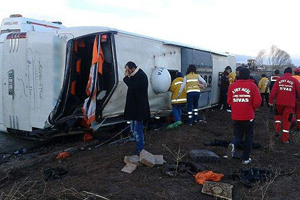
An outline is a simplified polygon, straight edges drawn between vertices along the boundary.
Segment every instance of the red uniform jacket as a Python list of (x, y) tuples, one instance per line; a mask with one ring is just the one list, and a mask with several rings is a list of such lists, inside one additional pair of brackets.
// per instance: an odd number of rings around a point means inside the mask
[(269, 103), (273, 104), (274, 99), (276, 99), (276, 104), (278, 105), (295, 107), (295, 103), (297, 98), (298, 100), (300, 93), (300, 83), (295, 78), (294, 79), (290, 73), (285, 73), (281, 78), (277, 79), (277, 80), (272, 89), (269, 101)]
[(247, 79), (249, 80), (238, 80), (232, 84), (229, 88), (228, 93), (227, 103), (232, 106), (231, 107), (232, 112), (230, 117), (234, 120), (251, 120), (255, 118), (254, 111), (260, 106), (261, 102), (261, 96), (258, 88), (253, 81), (254, 80)]

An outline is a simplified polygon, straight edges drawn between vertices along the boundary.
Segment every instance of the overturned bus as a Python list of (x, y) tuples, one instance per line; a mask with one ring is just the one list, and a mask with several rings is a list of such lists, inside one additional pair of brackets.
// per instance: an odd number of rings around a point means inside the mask
[[(2, 98), (0, 98), (0, 131), (13, 133), (24, 136), (40, 138), (49, 138), (63, 134), (68, 134), (80, 132), (90, 126), (95, 130), (102, 127), (122, 122), (127, 88), (123, 81), (125, 69), (124, 65), (129, 61), (133, 61), (146, 72), (149, 80), (149, 86), (148, 90), (151, 113), (153, 117), (169, 114), (170, 108), (170, 94), (168, 90), (177, 71), (185, 73), (189, 64), (196, 64), (197, 72), (207, 81), (208, 87), (201, 91), (201, 97), (199, 101), (199, 110), (211, 107), (218, 103), (219, 95), (218, 81), (220, 72), (228, 65), (235, 69), (235, 57), (227, 53), (223, 53), (166, 41), (143, 36), (105, 27), (79, 27), (67, 28), (57, 22), (48, 22), (26, 18), (19, 15), (14, 15), (9, 18), (3, 19), (1, 27), (0, 44), (0, 73), (2, 77), (0, 87)], [(83, 110), (84, 104), (88, 104), (86, 108), (92, 110), (94, 117), (90, 125), (85, 123), (83, 119)], [(92, 84), (91, 90), (87, 91)]]

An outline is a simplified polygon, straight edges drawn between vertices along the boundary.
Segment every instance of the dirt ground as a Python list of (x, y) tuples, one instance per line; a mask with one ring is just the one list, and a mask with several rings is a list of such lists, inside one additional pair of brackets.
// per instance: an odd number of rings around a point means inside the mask
[[(96, 140), (89, 142), (82, 142), (78, 138), (67, 142), (54, 144), (36, 151), (17, 156), (9, 156), (2, 158), (0, 168), (0, 199), (105, 199), (142, 199), (214, 199), (216, 198), (201, 193), (202, 186), (197, 184), (193, 175), (184, 174), (174, 177), (169, 177), (163, 173), (163, 166), (156, 166), (152, 168), (144, 166), (138, 167), (131, 175), (120, 171), (124, 166), (123, 158), (135, 149), (135, 142), (129, 142), (112, 145), (104, 145), (98, 148), (93, 147), (103, 141)], [(262, 148), (253, 150), (251, 155), (253, 162), (246, 166), (241, 164), (240, 160), (223, 158), (228, 148), (219, 146), (205, 146), (204, 142), (217, 139), (230, 140), (232, 136), (232, 125), (229, 112), (210, 110), (202, 113), (207, 117), (207, 123), (199, 123), (191, 127), (186, 125), (173, 130), (157, 129), (152, 128), (145, 133), (145, 149), (154, 154), (162, 154), (167, 163), (174, 163), (174, 157), (163, 145), (167, 146), (172, 152), (177, 152), (180, 146), (181, 153), (185, 154), (194, 149), (205, 149), (215, 152), (220, 158), (220, 163), (198, 163), (206, 165), (208, 169), (226, 175), (220, 182), (233, 184), (233, 199), (300, 199), (299, 181), (300, 177), (299, 170), (300, 158), (292, 154), (300, 153), (300, 133), (295, 131), (291, 132), (291, 143), (283, 145), (278, 137), (274, 137), (272, 113), (265, 106), (256, 112), (256, 120), (254, 138), (254, 142), (262, 144)], [(276, 173), (276, 178), (273, 183), (272, 180), (255, 184), (252, 188), (247, 188), (239, 181), (230, 179), (230, 174), (243, 167), (257, 167), (269, 169)], [(43, 175), (43, 170), (51, 168), (60, 167), (68, 170), (68, 174), (59, 179), (44, 182)], [(58, 151), (71, 147), (82, 147), (86, 145), (90, 146), (74, 152), (71, 157), (61, 160), (55, 160)], [(191, 161), (188, 153), (181, 161)], [(83, 191), (94, 193), (89, 195)]]

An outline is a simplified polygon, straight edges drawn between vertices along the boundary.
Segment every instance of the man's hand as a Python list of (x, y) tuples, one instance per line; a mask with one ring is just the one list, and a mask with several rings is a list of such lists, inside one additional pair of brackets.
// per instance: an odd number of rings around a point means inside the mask
[(129, 76), (129, 72), (127, 66), (125, 69), (125, 76)]
[(273, 103), (269, 103), (268, 102), (269, 106), (273, 106)]
[(205, 87), (201, 81), (198, 81), (198, 86), (201, 88), (205, 89)]

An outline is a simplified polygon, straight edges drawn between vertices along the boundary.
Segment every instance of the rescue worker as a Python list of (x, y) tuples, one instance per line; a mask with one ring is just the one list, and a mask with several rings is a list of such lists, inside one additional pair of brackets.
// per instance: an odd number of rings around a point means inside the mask
[(186, 74), (186, 75), (183, 80), (183, 84), (182, 84), (176, 99), (178, 99), (182, 93), (184, 89), (185, 88), (186, 88), (187, 98), (188, 118), (188, 122), (191, 127), (194, 120), (195, 123), (199, 122), (198, 121), (198, 103), (200, 95), (200, 89), (201, 87), (205, 88), (207, 85), (206, 81), (198, 74), (196, 74), (196, 66), (192, 64), (188, 67)]
[[(238, 66), (236, 69), (236, 74), (235, 81), (239, 79), (239, 71), (244, 68), (246, 68), (246, 67), (242, 65), (243, 66)], [(253, 83), (254, 81), (255, 85), (258, 85), (258, 83), (256, 79), (250, 74), (250, 78), (249, 78)]]
[(221, 76), (220, 85), (220, 96), (218, 108), (221, 109), (223, 106), (223, 110), (228, 111), (226, 112), (230, 112), (232, 111), (228, 109), (227, 99), (227, 95), (229, 84), (230, 84), (229, 79), (229, 75), (232, 71), (231, 67), (229, 66), (227, 66)]
[(242, 66), (238, 66), (236, 69), (236, 75), (235, 80), (236, 82), (239, 78), (239, 71), (244, 68)]
[(233, 71), (228, 75), (229, 81), (229, 85), (231, 85), (234, 81), (235, 83), (236, 76), (236, 72), (233, 72)]
[[(228, 76), (229, 80), (229, 85), (230, 85), (235, 82), (236, 78), (236, 72), (232, 71)], [(228, 106), (227, 112), (231, 112), (231, 108), (232, 107)]]
[(230, 86), (228, 92), (228, 98), (227, 102), (231, 107), (232, 111), (231, 113), (231, 117), (233, 121), (233, 127), (234, 131), (232, 140), (228, 147), (228, 157), (231, 158), (234, 156), (235, 150), (238, 145), (242, 143), (244, 137), (245, 135), (244, 147), (242, 157), (242, 164), (249, 164), (251, 161), (250, 154), (252, 149), (253, 139), (253, 131), (254, 125), (255, 111), (259, 106), (261, 102), (261, 97), (258, 89), (254, 82), (250, 78), (250, 71), (246, 68), (242, 68), (239, 72), (239, 79)]
[(144, 149), (144, 141), (143, 124), (143, 120), (147, 120), (150, 119), (150, 108), (148, 98), (148, 80), (147, 76), (142, 69), (136, 66), (134, 62), (129, 61), (125, 66), (125, 76), (123, 79), (124, 83), (126, 84), (128, 88), (127, 92), (125, 109), (124, 114), (124, 118), (127, 120), (131, 120), (131, 126), (136, 143), (136, 150), (131, 154), (139, 155), (140, 151)]
[(270, 91), (272, 91), (273, 86), (277, 80), (278, 79), (280, 78), (279, 73), (280, 75), (280, 71), (279, 70), (275, 70), (274, 73), (273, 77), (272, 75), (270, 79), (271, 83), (270, 81), (270, 85), (269, 88), (270, 86)]
[[(274, 73), (274, 74), (275, 75), (271, 76), (270, 80), (270, 84), (269, 88), (270, 86), (270, 91), (272, 91), (273, 86), (277, 80), (279, 77), (280, 79), (279, 73), (280, 75), (280, 71), (279, 70), (275, 70)], [(273, 112), (274, 108), (273, 110), (274, 105), (272, 106), (270, 106), (270, 111)]]
[(269, 103), (272, 107), (275, 98), (276, 99), (275, 112), (275, 134), (277, 134), (281, 132), (281, 126), (283, 120), (282, 133), (282, 137), (281, 139), (283, 143), (289, 143), (289, 133), (291, 122), (293, 118), (295, 103), (297, 99), (297, 94), (299, 97), (300, 91), (300, 84), (296, 79), (292, 77), (292, 69), (291, 67), (287, 67), (284, 71), (284, 75), (282, 77), (278, 78), (273, 87), (271, 93), (269, 101)]
[(262, 99), (261, 104), (262, 107), (264, 104), (264, 98), (266, 101), (267, 107), (269, 107), (269, 103), (268, 105), (269, 99), (269, 80), (266, 76), (266, 74), (262, 74), (261, 77), (262, 77), (259, 82), (258, 84), (258, 88), (259, 88)]
[(171, 101), (174, 118), (175, 122), (167, 127), (169, 129), (177, 127), (183, 124), (181, 120), (181, 110), (186, 104), (187, 100), (185, 88), (183, 90), (181, 94), (177, 99), (177, 96), (178, 94), (184, 79), (182, 74), (181, 72), (177, 72), (176, 75), (176, 77), (173, 81), (171, 85), (170, 90), (172, 92)]
[[(297, 126), (296, 126), (298, 131), (300, 131), (300, 102), (299, 95), (297, 101), (296, 99), (295, 111)], [(300, 67), (294, 69), (294, 73), (293, 77), (299, 81), (300, 83)]]

